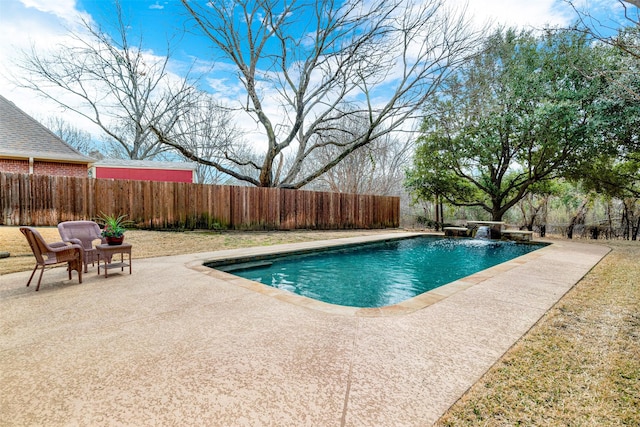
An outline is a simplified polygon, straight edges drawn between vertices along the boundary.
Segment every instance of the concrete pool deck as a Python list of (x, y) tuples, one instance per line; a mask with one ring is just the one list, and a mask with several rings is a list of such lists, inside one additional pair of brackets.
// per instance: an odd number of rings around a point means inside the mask
[[(275, 249), (293, 250), (322, 246), (326, 241), (136, 260), (134, 246), (133, 275), (112, 270), (106, 279), (91, 268), (79, 285), (75, 274), (70, 282), (63, 267), (46, 271), (39, 293), (25, 287), (30, 271), (0, 276), (0, 425), (70, 425), (379, 426), (430, 426), (610, 250), (604, 246), (561, 241), (533, 253), (453, 283), (439, 295), (397, 309), (368, 311), (319, 306), (234, 276), (200, 267), (202, 262), (219, 257), (262, 254)], [(372, 240), (383, 236), (340, 239), (342, 243)]]

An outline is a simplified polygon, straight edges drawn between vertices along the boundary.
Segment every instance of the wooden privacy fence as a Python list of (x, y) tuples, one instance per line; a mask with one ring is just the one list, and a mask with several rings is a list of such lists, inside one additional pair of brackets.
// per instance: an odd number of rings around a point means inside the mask
[(232, 229), (255, 230), (302, 229), (394, 228), (399, 226), (399, 197), (350, 194), (267, 188), (208, 185), (184, 183), (100, 179), (0, 173), (0, 225), (15, 225), (52, 226), (62, 221), (92, 219), (102, 212), (108, 214), (126, 214), (139, 228), (160, 229)]

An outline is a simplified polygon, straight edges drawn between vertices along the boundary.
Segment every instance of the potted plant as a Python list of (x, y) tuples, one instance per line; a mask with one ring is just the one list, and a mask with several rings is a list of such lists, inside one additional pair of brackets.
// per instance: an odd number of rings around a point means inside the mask
[(126, 230), (125, 226), (131, 225), (133, 221), (125, 220), (126, 216), (125, 214), (116, 217), (115, 215), (107, 215), (102, 213), (95, 221), (104, 226), (101, 233), (103, 237), (105, 237), (109, 245), (121, 245), (124, 239), (124, 234)]

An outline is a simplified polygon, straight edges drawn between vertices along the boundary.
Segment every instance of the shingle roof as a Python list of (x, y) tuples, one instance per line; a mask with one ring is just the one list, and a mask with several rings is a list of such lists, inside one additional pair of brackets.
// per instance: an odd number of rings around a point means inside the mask
[(76, 163), (93, 163), (95, 160), (82, 154), (74, 149), (44, 126), (28, 115), (0, 94), (0, 157), (23, 158), (33, 157), (34, 159), (60, 161)]

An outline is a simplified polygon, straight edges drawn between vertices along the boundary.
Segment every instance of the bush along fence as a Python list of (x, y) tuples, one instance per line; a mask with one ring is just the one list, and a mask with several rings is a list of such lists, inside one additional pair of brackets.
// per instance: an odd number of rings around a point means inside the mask
[(320, 192), (285, 189), (124, 180), (117, 180), (0, 173), (0, 225), (55, 226), (61, 221), (93, 219), (101, 213), (120, 215), (125, 213), (139, 228), (152, 229), (229, 229), (252, 230), (386, 228), (399, 227), (400, 205), (399, 197)]

